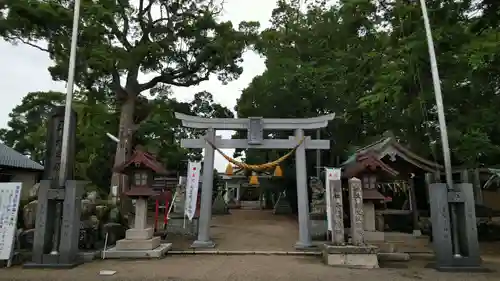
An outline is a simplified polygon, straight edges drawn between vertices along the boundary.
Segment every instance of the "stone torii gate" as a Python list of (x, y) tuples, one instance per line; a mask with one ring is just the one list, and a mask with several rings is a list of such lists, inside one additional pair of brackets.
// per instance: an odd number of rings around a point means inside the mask
[[(232, 119), (228, 118), (205, 118), (187, 115), (180, 113), (175, 113), (175, 117), (181, 121), (184, 127), (207, 130), (205, 136), (199, 139), (181, 139), (181, 147), (190, 148), (204, 149), (203, 183), (202, 188), (198, 235), (197, 240), (193, 242), (191, 248), (199, 248), (216, 247), (210, 236), (209, 232), (210, 228), (213, 185), (214, 155), (214, 149), (207, 141), (212, 142), (218, 149), (293, 149), (304, 136), (304, 130), (309, 130), (327, 127), (329, 121), (334, 120), (335, 114), (326, 115), (312, 118), (269, 118), (256, 117)], [(306, 166), (306, 149), (330, 149), (329, 140), (314, 140), (309, 137), (305, 137), (304, 141), (296, 150), (296, 168), (299, 232), (299, 239), (295, 246), (298, 249), (312, 246), (310, 231), (309, 209)], [(222, 139), (216, 136), (216, 130), (248, 130), (248, 139)], [(287, 139), (265, 139), (263, 134), (264, 130), (294, 130), (294, 136)]]

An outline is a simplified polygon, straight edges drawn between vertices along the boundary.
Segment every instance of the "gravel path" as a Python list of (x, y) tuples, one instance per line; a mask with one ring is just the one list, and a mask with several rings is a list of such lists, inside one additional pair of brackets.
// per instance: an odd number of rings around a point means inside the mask
[[(281, 281), (318, 281), (333, 280), (337, 281), (352, 280), (389, 281), (393, 280), (402, 281), (410, 280), (455, 281), (467, 280), (474, 281), (500, 280), (500, 273), (477, 273), (473, 274), (459, 273), (442, 273), (422, 267), (426, 264), (422, 261), (415, 261), (406, 264), (408, 268), (391, 269), (386, 268), (367, 270), (328, 267), (322, 264), (319, 258), (311, 257), (275, 256), (202, 256), (172, 256), (162, 260), (138, 261), (124, 261), (110, 260), (86, 264), (71, 270), (43, 270), (15, 268), (0, 270), (0, 280), (30, 280), (45, 281), (70, 280), (74, 281), (101, 280), (134, 280), (211, 281), (247, 281), (268, 281), (272, 280)], [(99, 276), (99, 270), (117, 270), (116, 274), (112, 276)]]

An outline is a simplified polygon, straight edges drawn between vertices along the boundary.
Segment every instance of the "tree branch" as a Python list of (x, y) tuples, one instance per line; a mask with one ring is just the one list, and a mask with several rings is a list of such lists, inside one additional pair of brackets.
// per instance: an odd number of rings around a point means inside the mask
[[(195, 85), (200, 83), (200, 82), (208, 80), (210, 72), (207, 71), (207, 73), (201, 77), (192, 78), (187, 81), (181, 82), (175, 80), (181, 77), (191, 76), (186, 73), (184, 75), (180, 75), (164, 74), (157, 76), (153, 78), (149, 81), (145, 83), (139, 85), (140, 92), (150, 89), (154, 87), (158, 84), (161, 83), (176, 86), (183, 87), (187, 87)], [(197, 72), (192, 72), (192, 76)]]
[(112, 26), (112, 31), (113, 33), (117, 38), (124, 46), (129, 51), (132, 47), (131, 43), (128, 41), (127, 36), (129, 32), (129, 20), (126, 13), (126, 6), (122, 1), (124, 0), (117, 0), (118, 5), (121, 9), (119, 12), (121, 17), (123, 21), (123, 31), (121, 32), (119, 31), (117, 26)]
[(16, 44), (17, 42), (17, 41), (29, 46), (45, 52), (50, 53), (48, 49), (46, 48), (44, 48), (35, 44), (20, 38), (17, 36), (12, 36), (14, 37), (8, 36), (4, 36), (4, 39), (7, 41), (12, 41), (12, 43)]
[(123, 99), (127, 98), (128, 95), (126, 91), (121, 85), (120, 81), (120, 77), (119, 72), (118, 72), (115, 67), (111, 73), (112, 77), (112, 81), (111, 85), (114, 92), (117, 96), (118, 99)]

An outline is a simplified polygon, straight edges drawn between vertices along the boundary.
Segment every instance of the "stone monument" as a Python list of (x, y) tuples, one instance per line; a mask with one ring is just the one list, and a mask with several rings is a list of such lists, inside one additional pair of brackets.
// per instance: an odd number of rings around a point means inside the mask
[[(440, 181), (440, 174), (426, 174), (426, 180), (428, 187), (431, 215), (433, 241), (436, 260), (435, 264), (430, 265), (440, 271), (486, 271), (486, 268), (481, 267), (481, 262), (477, 230), (473, 186), (469, 182), (468, 171), (462, 171), (461, 176), (462, 183), (456, 183), (451, 187), (444, 183), (435, 183)], [(452, 214), (456, 215), (454, 220)]]
[(148, 210), (147, 203), (149, 198), (158, 194), (152, 187), (154, 173), (164, 175), (168, 172), (155, 160), (153, 156), (141, 150), (141, 148), (137, 148), (130, 160), (114, 168), (115, 172), (122, 173), (128, 175), (130, 179), (130, 189), (125, 194), (131, 198), (136, 200), (135, 205), (135, 214), (134, 227), (126, 231), (125, 239), (118, 240), (115, 247), (105, 252), (107, 258), (159, 258), (165, 255), (171, 247), (170, 243), (161, 244), (160, 237), (154, 237), (154, 228), (148, 225)]
[(377, 255), (378, 249), (377, 247), (365, 244), (363, 222), (364, 217), (363, 212), (363, 196), (361, 180), (357, 178), (351, 178), (349, 181), (349, 194), (351, 230), (351, 242), (347, 245), (343, 234), (343, 219), (342, 215), (343, 209), (342, 205), (341, 184), (339, 179), (329, 186), (333, 186), (331, 197), (332, 206), (330, 211), (332, 215), (333, 231), (332, 243), (327, 243), (323, 245), (323, 254), (324, 262), (328, 265), (361, 268), (379, 268)]
[(43, 179), (38, 190), (38, 198), (33, 247), (32, 262), (24, 264), (24, 268), (71, 268), (82, 263), (79, 254), (78, 247), (80, 224), (81, 198), (84, 193), (84, 182), (70, 180), (73, 178), (75, 151), (76, 127), (76, 113), (72, 111), (70, 117), (66, 173), (63, 179), (60, 179), (63, 129), (65, 106), (56, 107), (48, 123), (47, 141)]
[(324, 241), (327, 236), (328, 228), (326, 204), (326, 190), (322, 182), (319, 178), (315, 177), (311, 177), (309, 181), (309, 186), (311, 190), (311, 208), (310, 212), (311, 230), (311, 235), (313, 240), (317, 240)]

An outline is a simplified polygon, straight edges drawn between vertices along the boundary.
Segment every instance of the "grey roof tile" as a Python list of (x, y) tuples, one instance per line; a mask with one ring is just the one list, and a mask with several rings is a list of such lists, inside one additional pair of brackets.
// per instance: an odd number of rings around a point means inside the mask
[(0, 142), (0, 166), (7, 166), (16, 168), (20, 168), (38, 170), (42, 170), (45, 168), (38, 163), (32, 160), (4, 144)]

